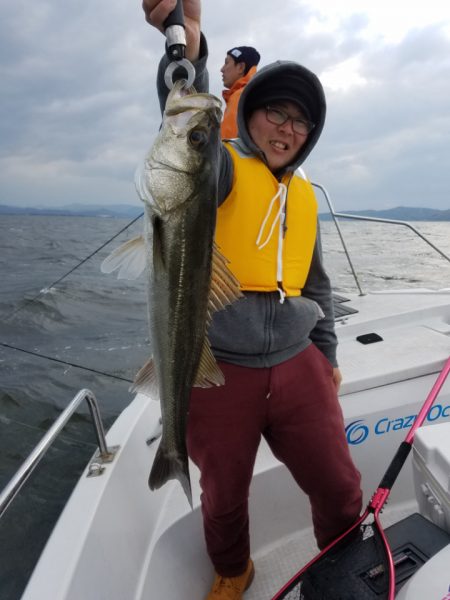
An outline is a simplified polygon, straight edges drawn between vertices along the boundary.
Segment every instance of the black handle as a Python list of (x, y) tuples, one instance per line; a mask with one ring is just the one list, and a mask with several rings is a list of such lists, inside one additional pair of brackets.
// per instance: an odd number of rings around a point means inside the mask
[(411, 450), (412, 446), (409, 442), (403, 441), (400, 445), (395, 455), (383, 477), (378, 488), (391, 489), (407, 458)]
[(183, 9), (182, 0), (178, 0), (175, 9), (171, 12), (163, 24), (165, 30), (166, 29), (171, 26), (176, 25), (180, 25), (184, 27), (184, 13)]
[(186, 43), (186, 39), (184, 23), (184, 16), (182, 0), (178, 0), (175, 8), (166, 19), (164, 23), (166, 39), (167, 39), (166, 48), (166, 54), (171, 62), (180, 61), (185, 58)]

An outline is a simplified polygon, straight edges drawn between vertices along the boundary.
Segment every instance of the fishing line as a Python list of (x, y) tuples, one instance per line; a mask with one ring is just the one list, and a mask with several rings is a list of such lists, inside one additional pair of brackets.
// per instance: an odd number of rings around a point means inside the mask
[(85, 263), (117, 237), (142, 217), (144, 213), (141, 213), (129, 223), (105, 242), (85, 258), (83, 259), (66, 273), (55, 281), (41, 290), (39, 293), (32, 298), (27, 300), (20, 306), (5, 317), (5, 320), (9, 320), (16, 314), (35, 301), (42, 295), (46, 293), (50, 289), (58, 284), (77, 269)]
[(52, 357), (45, 355), (32, 351), (17, 347), (6, 343), (0, 342), (0, 346), (18, 351), (27, 354), (59, 363), (64, 365), (73, 367), (115, 379), (129, 383), (133, 383), (133, 381), (129, 379), (107, 373), (91, 368)]
[[(32, 425), (9, 417), (4, 417), (2, 414), (2, 422), (8, 424), (13, 423), (25, 429), (28, 429), (35, 432), (39, 432), (42, 436), (43, 429), (41, 427)], [(81, 440), (65, 433), (63, 437), (70, 442), (82, 447), (89, 446), (95, 449), (97, 448), (97, 444), (94, 443), (87, 440)]]

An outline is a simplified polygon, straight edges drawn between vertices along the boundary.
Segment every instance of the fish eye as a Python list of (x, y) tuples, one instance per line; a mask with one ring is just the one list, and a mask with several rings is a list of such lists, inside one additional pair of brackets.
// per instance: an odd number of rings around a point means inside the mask
[(201, 129), (193, 129), (189, 134), (189, 141), (193, 147), (200, 147), (206, 144), (208, 139), (207, 135), (205, 131)]

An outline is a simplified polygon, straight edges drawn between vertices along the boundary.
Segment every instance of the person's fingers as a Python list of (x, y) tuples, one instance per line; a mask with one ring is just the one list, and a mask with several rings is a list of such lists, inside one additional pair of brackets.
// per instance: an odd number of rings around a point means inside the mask
[(155, 0), (143, 0), (142, 6), (144, 11), (146, 20), (148, 23), (164, 33), (164, 29), (163, 24), (169, 15), (176, 7), (177, 0), (160, 0), (156, 3)]

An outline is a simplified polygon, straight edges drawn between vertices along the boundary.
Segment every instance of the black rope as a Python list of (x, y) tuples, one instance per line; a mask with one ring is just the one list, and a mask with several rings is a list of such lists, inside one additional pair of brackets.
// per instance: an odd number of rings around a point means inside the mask
[(141, 213), (123, 228), (115, 234), (89, 255), (72, 268), (66, 273), (54, 282), (47, 286), (36, 295), (34, 297), (23, 302), (23, 304), (6, 316), (4, 320), (9, 320), (11, 318), (30, 304), (34, 302), (49, 289), (55, 286), (63, 280), (91, 258), (132, 225), (143, 216), (144, 213)]
[[(111, 237), (95, 250), (62, 276), (42, 290), (37, 295), (32, 298), (27, 300), (20, 306), (5, 317), (5, 321), (11, 318), (16, 314), (30, 304), (37, 300), (48, 289), (55, 286), (86, 262), (131, 226), (145, 214), (141, 213), (124, 227)], [(129, 379), (103, 372), (98, 370), (73, 363), (35, 352), (4, 343), (0, 342), (0, 346), (34, 356), (62, 364), (68, 366), (80, 369), (111, 378), (131, 383), (134, 382)]]
[(59, 363), (64, 365), (73, 367), (118, 380), (124, 381), (129, 383), (133, 383), (133, 381), (129, 379), (114, 375), (94, 369), (52, 357), (28, 350), (4, 343), (0, 341), (0, 346), (18, 351), (27, 354)]

